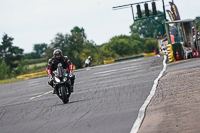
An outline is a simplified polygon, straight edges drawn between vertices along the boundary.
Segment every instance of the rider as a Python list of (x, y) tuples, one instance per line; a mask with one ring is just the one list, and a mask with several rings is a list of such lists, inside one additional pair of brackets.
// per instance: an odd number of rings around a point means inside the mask
[(88, 57), (85, 61), (85, 67), (89, 67), (91, 63), (92, 58), (90, 57), (92, 56), (88, 56)]
[(62, 53), (63, 52), (59, 49), (55, 49), (57, 50), (54, 50), (53, 55), (53, 57), (49, 59), (48, 64), (48, 66), (46, 70), (48, 75), (49, 75), (49, 79), (48, 84), (53, 87), (53, 80), (52, 75), (54, 70), (55, 71), (57, 69), (57, 65), (60, 63), (62, 64), (63, 68), (67, 69), (67, 71), (68, 69), (70, 73), (69, 73), (71, 81), (71, 92), (75, 91), (73, 89), (74, 85), (75, 75), (73, 73), (73, 65), (71, 61), (69, 60), (67, 56), (63, 56)]

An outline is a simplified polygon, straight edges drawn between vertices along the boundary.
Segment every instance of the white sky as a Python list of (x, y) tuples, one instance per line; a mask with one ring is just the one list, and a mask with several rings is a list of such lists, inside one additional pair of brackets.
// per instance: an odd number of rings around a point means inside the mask
[[(83, 27), (87, 36), (87, 39), (92, 40), (98, 45), (108, 42), (114, 36), (123, 34), (126, 35), (130, 35), (130, 30), (129, 26), (133, 23), (131, 8), (129, 8), (118, 10), (113, 10), (112, 7), (134, 3), (143, 1), (147, 0), (0, 0), (0, 37), (1, 39), (5, 33), (14, 38), (13, 45), (25, 49), (24, 53), (32, 52), (33, 44), (41, 43), (45, 43), (49, 44), (53, 40), (57, 32), (65, 34), (69, 33), (74, 26)], [(174, 0), (174, 2), (178, 8), (181, 19), (186, 19), (190, 18), (193, 19), (197, 16), (200, 16), (200, 0)], [(162, 10), (162, 2), (163, 1), (159, 0), (156, 5), (158, 10)], [(169, 5), (169, 0), (165, 0), (165, 5)], [(136, 12), (136, 7), (133, 7), (135, 14)], [(166, 6), (166, 9), (170, 9), (170, 6)], [(149, 9), (151, 9), (151, 5), (149, 2)], [(2, 38), (0, 41), (2, 43)], [(143, 8), (143, 5), (140, 6)], [(167, 17), (169, 19), (168, 14)]]

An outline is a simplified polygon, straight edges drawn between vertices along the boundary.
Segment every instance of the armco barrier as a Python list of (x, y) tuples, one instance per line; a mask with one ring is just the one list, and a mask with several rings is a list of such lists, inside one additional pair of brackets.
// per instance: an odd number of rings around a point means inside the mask
[[(43, 72), (40, 72), (28, 74), (17, 76), (18, 80), (20, 78), (27, 78), (36, 77), (40, 76), (47, 75), (47, 72), (45, 71), (41, 71)], [(74, 71), (76, 68), (74, 64), (73, 69)]]
[(104, 64), (113, 63), (115, 62), (114, 58), (113, 60), (108, 60), (104, 61)]
[[(131, 59), (136, 59), (137, 58), (144, 57), (153, 56), (154, 54), (155, 53), (150, 53), (148, 54), (140, 55), (128, 57), (116, 59), (108, 60), (104, 61), (104, 64), (113, 63), (119, 61)], [(36, 77), (40, 76), (47, 75), (46, 71), (43, 71), (41, 72), (28, 74), (17, 76), (18, 80), (20, 78), (25, 78)], [(75, 69), (75, 64), (73, 67), (74, 71)]]
[(119, 61), (131, 59), (134, 59), (142, 57), (154, 56), (154, 53), (150, 53), (148, 54), (140, 55), (128, 57), (116, 59), (104, 61), (104, 64), (113, 63)]
[(137, 58), (144, 57), (144, 55), (139, 55), (135, 56), (127, 57), (123, 58), (115, 59), (115, 62), (124, 60), (133, 59)]
[(46, 71), (43, 71), (41, 72), (28, 74), (17, 76), (17, 78), (28, 78), (33, 77), (42, 76), (47, 74)]
[(144, 57), (153, 56), (156, 54), (154, 53), (147, 53), (149, 54), (144, 54)]

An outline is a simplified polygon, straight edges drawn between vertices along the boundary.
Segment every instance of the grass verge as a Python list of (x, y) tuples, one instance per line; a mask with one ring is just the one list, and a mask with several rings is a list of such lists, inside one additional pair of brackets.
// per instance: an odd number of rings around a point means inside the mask
[(16, 82), (26, 80), (24, 79), (6, 79), (4, 80), (0, 80), (0, 85), (5, 84)]
[(0, 80), (0, 85), (5, 84), (16, 82), (27, 80), (39, 78), (43, 77), (47, 77), (47, 75), (43, 75), (41, 76), (32, 77), (26, 78), (20, 78), (16, 79), (18, 78), (14, 79), (10, 79)]

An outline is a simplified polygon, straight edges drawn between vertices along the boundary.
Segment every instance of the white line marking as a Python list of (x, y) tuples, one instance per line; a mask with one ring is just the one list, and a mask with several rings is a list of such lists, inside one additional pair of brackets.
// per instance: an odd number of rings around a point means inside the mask
[[(132, 62), (135, 63), (133, 62), (137, 62), (144, 59), (133, 59), (131, 60), (125, 61), (112, 63), (108, 64), (99, 65), (91, 67), (90, 69), (92, 69), (104, 67), (115, 65), (119, 64), (123, 64)], [(82, 69), (77, 69), (73, 71), (76, 72), (87, 70), (84, 68)]]
[(161, 78), (166, 69), (166, 56), (164, 56), (163, 65), (163, 69), (160, 73), (158, 77), (154, 80), (154, 84), (151, 91), (150, 92), (149, 96), (147, 98), (142, 106), (139, 111), (138, 116), (130, 132), (131, 133), (137, 133), (141, 125), (144, 118), (144, 113), (145, 115), (146, 108), (150, 102), (154, 94), (155, 94), (156, 88), (158, 84), (159, 79)]
[(100, 74), (112, 72), (116, 71), (120, 71), (125, 69), (129, 69), (137, 67), (138, 66), (131, 66), (133, 67), (129, 67), (117, 69), (111, 70), (101, 72), (93, 73), (96, 74)]
[[(131, 72), (132, 74), (132, 71), (137, 71), (138, 69), (138, 67), (136, 68), (137, 67), (130, 69), (123, 69), (125, 70), (120, 69), (120, 74), (119, 71), (115, 71), (108, 73), (103, 74), (105, 73), (101, 74), (99, 74), (98, 77), (104, 76), (108, 76), (112, 74), (112, 75), (117, 73), (119, 73), (117, 74), (121, 76), (121, 73), (124, 73), (128, 71), (129, 72), (125, 74), (129, 74)], [(115, 77), (117, 75), (113, 76)]]
[(34, 81), (30, 81), (27, 83), (31, 84), (38, 83), (40, 81), (36, 80)]
[(92, 68), (87, 67), (89, 68), (86, 68), (86, 70), (90, 70)]
[(120, 62), (118, 62), (107, 64), (100, 65), (92, 67), (93, 68), (105, 67), (119, 64), (123, 64), (133, 62), (137, 62), (143, 59), (135, 59), (133, 60), (128, 60)]
[(38, 85), (38, 83), (36, 84), (29, 84), (28, 87), (34, 86)]

